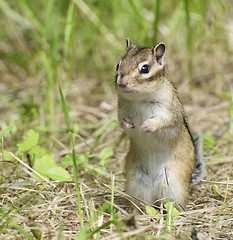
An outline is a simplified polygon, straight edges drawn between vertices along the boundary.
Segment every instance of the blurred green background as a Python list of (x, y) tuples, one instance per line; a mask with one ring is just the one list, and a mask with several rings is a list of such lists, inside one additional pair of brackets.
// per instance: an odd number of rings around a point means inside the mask
[[(70, 103), (74, 99), (83, 104), (95, 106), (107, 97), (109, 89), (106, 85), (114, 80), (115, 66), (125, 51), (125, 39), (129, 36), (134, 44), (141, 46), (152, 46), (161, 41), (165, 42), (167, 47), (167, 60), (168, 66), (175, 83), (188, 86), (188, 89), (199, 88), (216, 92), (228, 91), (228, 85), (225, 74), (231, 74), (232, 48), (233, 37), (232, 20), (233, 2), (225, 0), (220, 1), (200, 0), (166, 0), (162, 1), (156, 0), (84, 0), (39, 0), (0, 0), (0, 57), (0, 72), (1, 76), (0, 85), (0, 95), (1, 105), (0, 112), (2, 117), (0, 127), (16, 132), (27, 124), (34, 126), (39, 126), (50, 132), (56, 126), (57, 114), (61, 112), (58, 88), (59, 82), (69, 98)], [(76, 96), (69, 93), (78, 83)], [(91, 86), (89, 91), (85, 91), (85, 87)]]

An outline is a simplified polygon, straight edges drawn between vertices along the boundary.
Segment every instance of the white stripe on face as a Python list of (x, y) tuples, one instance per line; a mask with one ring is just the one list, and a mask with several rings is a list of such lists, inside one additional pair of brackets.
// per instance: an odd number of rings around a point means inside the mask
[(152, 66), (151, 63), (149, 61), (145, 61), (138, 64), (138, 70), (141, 71), (142, 66), (145, 65), (149, 65), (150, 67), (150, 71), (147, 73), (141, 73), (141, 74), (140, 78), (143, 79), (148, 79), (153, 76), (154, 76), (157, 71), (158, 73), (158, 70), (162, 70), (163, 69), (163, 65), (159, 65), (154, 63)]

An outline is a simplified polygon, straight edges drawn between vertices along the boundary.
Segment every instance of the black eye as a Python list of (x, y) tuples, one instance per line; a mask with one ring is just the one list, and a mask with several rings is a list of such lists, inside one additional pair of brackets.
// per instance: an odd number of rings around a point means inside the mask
[(150, 66), (148, 64), (144, 64), (141, 68), (140, 72), (146, 74), (147, 72), (148, 74), (150, 70)]
[(119, 69), (119, 62), (116, 66), (116, 71), (120, 70)]

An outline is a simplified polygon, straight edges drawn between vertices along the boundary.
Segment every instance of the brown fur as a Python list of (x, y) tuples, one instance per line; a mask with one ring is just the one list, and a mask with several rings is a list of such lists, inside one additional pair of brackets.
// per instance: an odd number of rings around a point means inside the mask
[[(118, 71), (116, 75), (116, 87), (118, 94), (118, 114), (121, 125), (130, 137), (130, 147), (126, 159), (126, 189), (129, 194), (139, 199), (148, 203), (152, 203), (157, 200), (164, 198), (177, 201), (176, 206), (182, 210), (187, 202), (190, 187), (190, 183), (195, 161), (195, 149), (193, 139), (190, 133), (187, 120), (184, 109), (177, 92), (168, 74), (164, 60), (165, 46), (163, 43), (157, 45), (153, 48), (138, 48), (132, 45), (131, 41), (127, 39), (127, 52), (120, 62)], [(149, 68), (148, 72), (142, 72), (142, 66)]]

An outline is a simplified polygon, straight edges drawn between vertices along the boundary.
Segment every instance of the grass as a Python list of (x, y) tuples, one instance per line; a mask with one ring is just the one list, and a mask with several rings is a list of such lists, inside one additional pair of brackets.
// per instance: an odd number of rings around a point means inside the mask
[[(117, 1), (86, 0), (60, 1), (0, 0), (0, 57), (0, 114), (1, 160), (0, 195), (0, 239), (168, 239), (172, 237), (187, 239), (195, 239), (196, 235), (218, 239), (229, 239), (233, 238), (232, 225), (232, 155), (232, 80), (233, 75), (231, 66), (232, 46), (232, 16), (233, 4), (229, 1), (158, 1), (121, 0)], [(113, 85), (115, 65), (126, 51), (125, 40), (128, 36), (138, 46), (153, 46), (160, 41), (164, 41), (167, 47), (166, 57), (170, 73), (179, 91), (187, 113), (192, 130), (204, 134), (204, 159), (207, 165), (207, 174), (205, 179), (192, 190), (189, 203), (185, 211), (176, 216), (159, 209), (157, 217), (151, 214), (129, 214), (128, 196), (124, 193), (124, 156), (127, 150), (128, 140), (120, 129), (116, 119), (116, 98)], [(53, 180), (52, 168), (59, 169), (72, 175), (72, 181)], [(23, 143), (24, 151), (20, 155), (18, 149)], [(37, 167), (50, 162), (49, 168)], [(31, 138), (27, 135), (30, 129), (36, 134), (31, 134)], [(33, 142), (38, 133), (38, 140)]]
[(188, 61), (188, 69), (192, 85), (194, 84), (193, 77), (193, 43), (193, 30), (191, 26), (190, 9), (190, 4), (188, 0), (184, 0), (185, 18), (186, 28), (187, 42), (188, 56), (189, 56)]
[(217, 224), (220, 220), (220, 218), (224, 209), (226, 202), (228, 192), (229, 182), (229, 177), (227, 178), (226, 189), (225, 194), (222, 206), (222, 208), (219, 212), (219, 214), (216, 221), (217, 221)]
[(73, 133), (71, 131), (71, 126), (69, 114), (66, 102), (60, 85), (59, 84), (59, 89), (61, 100), (63, 110), (68, 133), (69, 133), (69, 137), (72, 148), (72, 156), (73, 170), (75, 186), (77, 194), (78, 209), (79, 217), (81, 225), (83, 225), (83, 220), (81, 208), (81, 199), (79, 186), (78, 179), (78, 175), (76, 159), (76, 154), (75, 150)]

